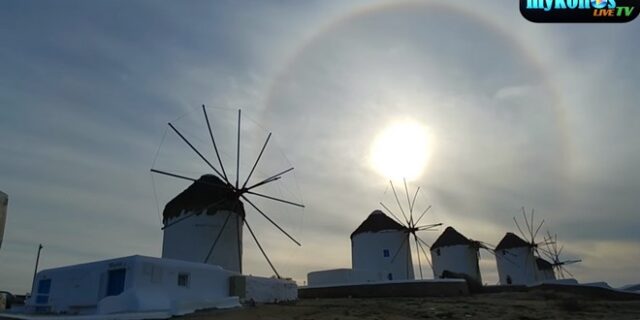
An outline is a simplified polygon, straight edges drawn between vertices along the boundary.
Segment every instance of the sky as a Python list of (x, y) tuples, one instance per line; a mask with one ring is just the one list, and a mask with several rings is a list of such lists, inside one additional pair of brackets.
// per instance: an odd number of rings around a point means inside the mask
[[(306, 204), (304, 211), (264, 204), (303, 245), (297, 247), (255, 213), (247, 214), (280, 273), (303, 284), (309, 271), (351, 267), (349, 234), (388, 196), (388, 179), (371, 166), (370, 150), (376, 136), (391, 124), (409, 120), (422, 124), (431, 135), (428, 160), (421, 175), (409, 183), (411, 189), (422, 187), (417, 207), (433, 206), (424, 221), (452, 226), (469, 237), (496, 245), (506, 232), (516, 232), (512, 217), (520, 217), (520, 208), (535, 209), (537, 219), (565, 245), (563, 257), (584, 260), (568, 269), (582, 282), (605, 281), (615, 286), (638, 282), (640, 186), (639, 100), (640, 66), (639, 24), (534, 24), (521, 17), (516, 1), (486, 2), (456, 1), (66, 1), (48, 2), (7, 0), (0, 4), (0, 189), (9, 195), (8, 219), (0, 255), (0, 291), (29, 292), (38, 243), (43, 243), (40, 269), (138, 254), (152, 256), (161, 255), (162, 235), (159, 209), (189, 183), (151, 175), (148, 169), (160, 167), (195, 176), (210, 172), (166, 127), (172, 120), (202, 147), (208, 137), (200, 115), (202, 103), (210, 108), (225, 150), (234, 150), (235, 108), (243, 109), (243, 173), (248, 167), (269, 130), (274, 136), (257, 175), (267, 176), (288, 163), (296, 168), (274, 191)], [(245, 273), (272, 275), (268, 266), (245, 234)], [(493, 256), (482, 251), (481, 269), (485, 283), (498, 281)], [(233, 151), (225, 151), (223, 159), (233, 169)], [(433, 243), (439, 232), (425, 232), (421, 237)]]

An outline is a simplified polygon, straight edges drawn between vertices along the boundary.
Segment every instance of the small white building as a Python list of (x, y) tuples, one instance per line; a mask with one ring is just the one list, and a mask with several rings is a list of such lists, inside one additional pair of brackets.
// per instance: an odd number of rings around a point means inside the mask
[(128, 313), (145, 314), (144, 318), (160, 318), (189, 313), (202, 308), (223, 308), (240, 306), (238, 301), (243, 300), (266, 303), (297, 300), (297, 286), (294, 281), (283, 279), (254, 277), (241, 275), (242, 265), (242, 232), (245, 214), (243, 205), (221, 180), (211, 175), (204, 175), (168, 203), (163, 212), (164, 232), (162, 258), (133, 256), (45, 270), (37, 274), (32, 295), (27, 304), (27, 311), (38, 313), (104, 315)]
[(26, 305), (28, 311), (39, 313), (74, 314), (111, 314), (133, 312), (141, 313), (148, 312), (161, 312), (171, 315), (184, 314), (203, 308), (239, 306), (238, 297), (230, 296), (230, 278), (238, 273), (225, 270), (219, 267), (206, 264), (141, 256), (132, 256), (39, 271), (35, 280), (34, 291)]
[(495, 249), (495, 253), (500, 285), (527, 285), (537, 282), (539, 274), (535, 255), (534, 254), (534, 248), (531, 244), (514, 234), (509, 232), (503, 238), (498, 244)]
[(226, 270), (242, 273), (242, 232), (245, 214), (243, 203), (234, 196), (224, 182), (214, 175), (204, 175), (166, 204), (163, 213), (163, 221), (164, 227), (162, 257), (221, 266)]
[(414, 275), (409, 238), (409, 233), (406, 227), (398, 223), (379, 210), (374, 210), (351, 235), (352, 253), (352, 269), (359, 270), (382, 273), (387, 280), (414, 280)]
[(475, 280), (478, 283), (482, 283), (482, 280), (479, 265), (479, 248), (478, 243), (467, 238), (452, 227), (447, 227), (431, 246), (430, 250), (434, 276), (434, 278), (443, 278), (443, 273), (447, 271), (460, 274), (464, 274)]

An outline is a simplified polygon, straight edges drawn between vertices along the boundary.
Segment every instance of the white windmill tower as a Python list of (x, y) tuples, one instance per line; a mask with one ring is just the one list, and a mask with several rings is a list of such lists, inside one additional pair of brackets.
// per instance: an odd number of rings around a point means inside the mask
[(550, 265), (552, 269), (551, 268), (551, 273), (554, 279), (558, 278), (561, 279), (565, 279), (568, 277), (575, 278), (573, 274), (567, 270), (566, 266), (572, 264), (578, 263), (583, 261), (581, 259), (569, 260), (563, 260), (559, 258), (564, 248), (564, 245), (558, 247), (557, 238), (557, 234), (552, 235), (548, 230), (545, 237), (545, 241), (547, 245), (547, 249), (542, 251), (551, 261)]
[(539, 252), (539, 245), (546, 244), (546, 240), (542, 242), (536, 242), (536, 237), (540, 229), (544, 223), (544, 219), (537, 227), (534, 224), (534, 211), (532, 210), (528, 218), (523, 206), (522, 211), (525, 224), (527, 228), (527, 235), (523, 232), (515, 217), (513, 218), (516, 226), (520, 232), (522, 238), (510, 232), (505, 235), (495, 248), (495, 253), (497, 266), (499, 277), (499, 283), (503, 285), (525, 285), (540, 281), (545, 280), (545, 273), (540, 271), (539, 265), (544, 265), (544, 262), (537, 260), (541, 258)]
[(1, 249), (3, 238), (6, 221), (8, 202), (8, 195), (0, 190), (0, 247)]
[(351, 235), (352, 249), (352, 266), (354, 270), (368, 270), (382, 272), (387, 280), (410, 280), (415, 279), (411, 251), (411, 241), (413, 240), (417, 256), (420, 278), (423, 279), (422, 264), (423, 258), (430, 262), (423, 246), (430, 246), (416, 234), (417, 232), (431, 230), (443, 224), (420, 224), (421, 220), (432, 206), (427, 207), (418, 217), (414, 217), (415, 202), (420, 189), (418, 186), (411, 201), (406, 182), (404, 181), (405, 192), (407, 200), (407, 205), (405, 209), (401, 204), (392, 181), (389, 182), (403, 219), (382, 202), (379, 203), (391, 216), (387, 215), (379, 210), (374, 211)]
[(434, 278), (443, 278), (447, 277), (447, 273), (460, 274), (464, 274), (481, 285), (482, 281), (479, 265), (479, 249), (484, 246), (482, 243), (469, 239), (449, 225), (438, 238), (433, 243), (430, 249)]
[(163, 213), (163, 244), (162, 257), (216, 265), (231, 271), (242, 273), (243, 227), (246, 227), (260, 251), (277, 277), (280, 276), (255, 234), (247, 218), (245, 205), (248, 204), (256, 213), (264, 218), (298, 246), (301, 244), (295, 239), (261, 209), (256, 204), (250, 197), (257, 197), (302, 208), (304, 205), (265, 194), (259, 188), (276, 181), (295, 168), (292, 167), (272, 175), (267, 178), (252, 182), (251, 179), (271, 138), (271, 133), (269, 133), (250, 171), (245, 178), (240, 178), (241, 110), (238, 110), (235, 156), (236, 164), (235, 173), (226, 170), (222, 160), (220, 146), (217, 142), (204, 104), (202, 109), (211, 144), (215, 153), (218, 167), (211, 163), (178, 128), (169, 122), (169, 127), (213, 172), (196, 178), (152, 168), (151, 172), (189, 181), (191, 185), (166, 204)]

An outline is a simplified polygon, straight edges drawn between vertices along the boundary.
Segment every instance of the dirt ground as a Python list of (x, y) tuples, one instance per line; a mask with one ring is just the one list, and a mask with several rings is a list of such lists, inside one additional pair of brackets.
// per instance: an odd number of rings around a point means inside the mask
[(586, 298), (565, 293), (533, 292), (531, 293), (511, 293), (489, 294), (452, 298), (389, 298), (367, 299), (322, 299), (302, 300), (294, 304), (284, 305), (263, 305), (232, 310), (219, 310), (205, 311), (177, 318), (181, 320), (234, 319), (248, 320), (253, 319), (269, 320), (284, 319), (309, 320), (313, 319), (330, 320), (346, 319), (355, 320), (394, 319), (508, 319), (524, 320), (547, 319), (620, 319), (640, 320), (640, 300), (632, 301), (609, 301)]

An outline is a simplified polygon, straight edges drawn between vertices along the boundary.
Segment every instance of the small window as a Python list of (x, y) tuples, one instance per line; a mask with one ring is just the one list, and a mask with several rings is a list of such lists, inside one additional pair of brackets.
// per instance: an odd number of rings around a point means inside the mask
[(125, 287), (126, 273), (126, 268), (119, 268), (117, 269), (113, 269), (108, 271), (108, 275), (107, 286), (106, 296), (115, 296), (119, 295), (123, 292)]
[(177, 283), (178, 281), (178, 286), (185, 287), (187, 287), (187, 289), (190, 285), (190, 274), (188, 273), (179, 273), (178, 276)]
[(47, 304), (48, 302), (49, 295), (51, 288), (51, 279), (42, 279), (38, 281), (38, 285), (37, 294), (35, 298), (36, 304)]
[(50, 293), (51, 283), (51, 279), (42, 279), (41, 281), (40, 279), (38, 286), (38, 291), (36, 291), (40, 294), (48, 294)]
[(440, 248), (436, 249), (437, 256), (440, 256), (441, 254)]
[(388, 249), (383, 249), (383, 257), (389, 257), (390, 255), (390, 254)]

